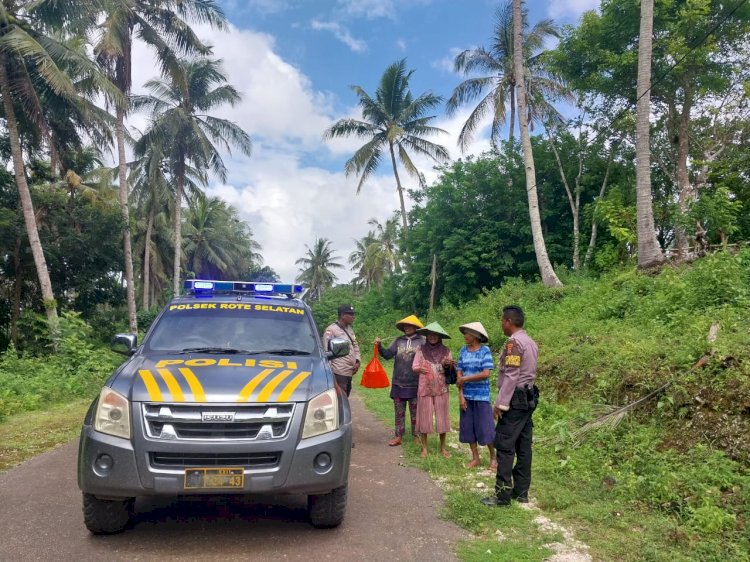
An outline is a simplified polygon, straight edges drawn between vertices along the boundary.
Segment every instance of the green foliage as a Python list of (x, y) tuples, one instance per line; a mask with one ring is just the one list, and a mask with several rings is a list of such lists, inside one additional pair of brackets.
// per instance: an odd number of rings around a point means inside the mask
[(693, 222), (700, 222), (713, 236), (713, 241), (726, 243), (730, 236), (734, 235), (739, 229), (738, 221), (744, 204), (734, 198), (729, 188), (725, 186), (719, 186), (716, 190), (703, 192), (692, 207), (689, 215)]
[[(532, 243), (523, 163), (513, 144), (507, 144), (501, 154), (490, 153), (456, 162), (442, 169), (438, 180), (424, 190), (411, 192), (417, 204), (411, 212), (412, 229), (409, 234), (409, 246), (412, 263), (403, 281), (401, 303), (416, 303), (420, 310), (426, 309), (430, 292), (433, 256), (437, 256), (438, 271), (437, 300), (455, 304), (476, 298), (486, 288), (497, 287), (507, 278), (520, 277), (533, 280), (538, 274), (538, 267)], [(553, 151), (547, 142), (538, 137), (533, 141), (541, 215), (550, 260), (556, 264), (571, 264), (573, 251), (572, 216)], [(609, 176), (610, 185), (615, 185), (615, 191), (597, 204), (597, 220), (607, 225), (599, 229), (597, 248), (608, 252), (608, 259), (597, 263), (616, 265), (630, 259), (626, 245), (632, 242), (629, 214), (634, 197), (632, 178), (625, 163), (617, 161), (612, 164)], [(592, 146), (584, 162), (581, 184), (581, 208), (593, 206), (608, 164), (604, 147)], [(557, 141), (565, 154), (579, 149), (572, 135), (562, 135)], [(562, 158), (569, 177), (573, 177), (578, 169), (577, 159)], [(582, 219), (581, 243), (588, 246), (589, 234)], [(608, 243), (616, 243), (616, 258), (612, 259)]]
[[(590, 545), (595, 558), (625, 560), (748, 560), (750, 541), (746, 531), (750, 516), (750, 442), (750, 422), (745, 409), (750, 400), (750, 248), (736, 254), (721, 253), (647, 277), (632, 270), (612, 271), (598, 280), (563, 271), (564, 288), (553, 290), (515, 278), (463, 305), (444, 304), (423, 321), (438, 320), (454, 338), (448, 342), (455, 354), (462, 342), (457, 326), (468, 321), (481, 321), (488, 330), (491, 347), (497, 352), (504, 341), (498, 318), (503, 305), (520, 304), (527, 314), (527, 329), (540, 346), (539, 383), (543, 397), (535, 418), (535, 474), (532, 494), (545, 514), (558, 517), (576, 527), (576, 537)], [(448, 516), (488, 541), (497, 528), (505, 535), (529, 532), (524, 521), (511, 517), (492, 522), (476, 503), (478, 496), (465, 486), (468, 477), (458, 465), (431, 460), (414, 460), (447, 485)], [(601, 404), (624, 405), (669, 381), (673, 382), (665, 394), (643, 405), (613, 430), (591, 431), (578, 445), (574, 431), (601, 413)], [(363, 303), (355, 327), (362, 341), (374, 335), (396, 334), (392, 323), (410, 309), (393, 310), (385, 299), (375, 316), (364, 306), (370, 296), (360, 298)], [(387, 392), (358, 389), (373, 410), (389, 421), (391, 413)], [(478, 547), (461, 547), (468, 560), (481, 554)], [(720, 327), (713, 344), (706, 338), (713, 323)], [(451, 412), (455, 422), (458, 409), (453, 395)], [(454, 490), (450, 484), (454, 478), (465, 484)], [(693, 367), (703, 357), (705, 367)], [(409, 459), (418, 455), (407, 448)]]
[[(127, 314), (127, 308), (122, 306), (114, 307), (107, 304), (103, 304), (96, 307), (94, 311), (86, 321), (92, 329), (92, 335), (99, 343), (109, 345), (113, 337), (117, 333), (123, 333), (129, 330)], [(140, 327), (140, 313), (138, 317)]]
[(141, 330), (145, 334), (151, 326), (158, 315), (161, 311), (161, 307), (153, 307), (148, 309), (142, 309), (137, 312), (137, 318), (139, 330)]
[[(116, 355), (93, 344), (92, 329), (75, 313), (63, 313), (60, 319), (61, 336), (58, 342), (56, 352), (42, 355), (19, 354), (12, 347), (0, 356), (0, 418), (18, 412), (47, 408), (53, 404), (76, 398), (94, 397), (106, 379), (121, 361)], [(43, 325), (45, 320), (40, 317), (36, 324)]]

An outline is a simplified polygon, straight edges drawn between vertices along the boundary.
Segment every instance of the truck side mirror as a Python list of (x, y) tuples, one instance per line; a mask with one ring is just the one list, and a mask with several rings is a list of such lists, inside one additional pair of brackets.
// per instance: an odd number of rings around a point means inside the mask
[(123, 333), (121, 334), (116, 334), (111, 343), (111, 350), (117, 353), (130, 356), (134, 354), (137, 347), (137, 334)]
[(343, 357), (349, 354), (350, 350), (350, 343), (348, 339), (340, 338), (333, 338), (329, 340), (327, 358), (331, 359)]

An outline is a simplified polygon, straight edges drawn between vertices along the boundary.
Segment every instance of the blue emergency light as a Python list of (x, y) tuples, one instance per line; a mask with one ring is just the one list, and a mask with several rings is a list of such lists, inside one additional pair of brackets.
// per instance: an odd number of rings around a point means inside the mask
[(298, 284), (266, 283), (235, 281), (223, 281), (194, 279), (184, 280), (183, 287), (185, 294), (192, 294), (198, 297), (209, 297), (217, 293), (228, 293), (251, 294), (269, 296), (278, 295), (291, 296), (302, 294), (304, 290), (302, 285)]

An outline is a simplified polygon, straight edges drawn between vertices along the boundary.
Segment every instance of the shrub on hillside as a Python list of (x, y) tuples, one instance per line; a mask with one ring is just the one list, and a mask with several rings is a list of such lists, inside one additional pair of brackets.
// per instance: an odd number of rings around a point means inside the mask
[(106, 379), (121, 361), (119, 357), (107, 350), (96, 346), (89, 326), (76, 313), (63, 313), (60, 318), (60, 337), (56, 352), (42, 355), (19, 354), (12, 347), (0, 356), (0, 417), (23, 411), (38, 409), (74, 398), (89, 397), (94, 398)]

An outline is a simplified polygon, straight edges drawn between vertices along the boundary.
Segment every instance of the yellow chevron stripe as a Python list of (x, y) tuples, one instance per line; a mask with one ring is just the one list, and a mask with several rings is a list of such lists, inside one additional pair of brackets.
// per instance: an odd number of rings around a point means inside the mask
[(257, 402), (264, 402), (268, 401), (271, 395), (277, 386), (287, 377), (295, 371), (292, 370), (284, 370), (274, 377), (263, 389), (259, 394), (256, 399)]
[(245, 402), (249, 401), (250, 396), (255, 389), (266, 377), (272, 373), (276, 369), (265, 369), (253, 377), (244, 388), (243, 388), (238, 397), (237, 402)]
[(288, 400), (296, 389), (306, 378), (310, 376), (311, 372), (301, 372), (289, 382), (281, 392), (276, 400), (279, 402), (284, 402)]
[(157, 369), (158, 372), (165, 381), (174, 401), (177, 402), (184, 402), (185, 400), (184, 395), (182, 389), (177, 381), (170, 371), (162, 368), (163, 369)]
[(179, 371), (186, 380), (191, 390), (194, 400), (198, 402), (206, 402), (206, 396), (201, 384), (193, 372), (188, 368), (179, 368)]
[(163, 402), (163, 397), (158, 385), (152, 373), (148, 370), (139, 370), (139, 374), (141, 377), (147, 389), (151, 401), (159, 402)]

